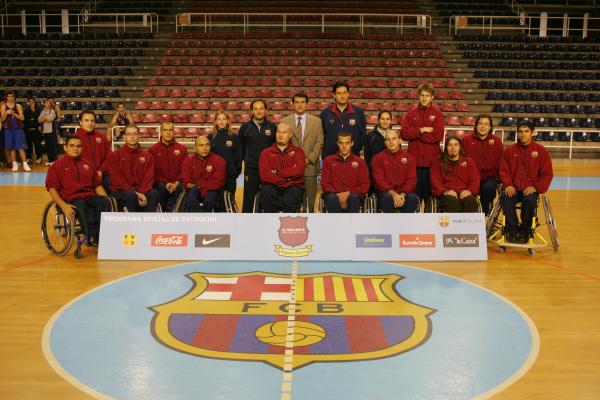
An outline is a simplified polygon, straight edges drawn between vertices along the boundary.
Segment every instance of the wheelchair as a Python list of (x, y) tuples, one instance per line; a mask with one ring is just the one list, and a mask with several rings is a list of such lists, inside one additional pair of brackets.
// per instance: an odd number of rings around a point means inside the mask
[[(435, 213), (446, 212), (444, 208), (441, 206), (440, 202), (436, 196), (430, 195), (424, 202), (424, 212), (431, 213)], [(479, 196), (476, 196), (477, 206), (477, 212), (482, 213), (482, 208)]]
[[(255, 196), (253, 202), (253, 213), (263, 213), (264, 211), (261, 205), (260, 200), (260, 189)], [(296, 212), (299, 213), (307, 213), (309, 208), (307, 196), (303, 195), (302, 203), (301, 204)]]
[[(365, 208), (364, 212), (373, 213), (383, 213), (379, 203), (379, 199), (377, 193), (369, 193), (366, 198)], [(419, 198), (419, 206), (414, 213), (424, 212), (423, 209), (422, 202)]]
[[(41, 225), (41, 230), (43, 241), (52, 254), (63, 256), (69, 252), (75, 242), (77, 246), (74, 254), (75, 258), (80, 258), (83, 256), (81, 246), (84, 244), (91, 246), (89, 237), (86, 231), (86, 224), (81, 221), (78, 215), (73, 218), (68, 218), (56, 202), (52, 200), (44, 207)], [(115, 199), (109, 197), (112, 211), (114, 210)]]
[[(229, 191), (222, 191), (222, 193), (213, 212), (216, 210), (223, 210), (227, 213), (237, 213), (238, 211), (237, 205), (233, 196)], [(184, 212), (184, 204), (185, 196), (187, 192), (184, 189), (179, 195), (177, 199), (174, 207), (172, 212)], [(158, 206), (160, 207), (160, 203)]]
[[(375, 213), (377, 209), (376, 207), (377, 203), (377, 197), (373, 198), (372, 196), (367, 194), (367, 195), (361, 197), (361, 204), (360, 208), (359, 213)], [(319, 213), (327, 213), (325, 201), (324, 199), (325, 193), (319, 193), (317, 196), (317, 205)]]
[[(486, 232), (489, 242), (493, 243), (499, 246), (500, 252), (505, 252), (507, 247), (526, 248), (529, 255), (535, 255), (535, 249), (548, 246), (548, 241), (538, 232), (537, 228), (542, 225), (546, 225), (551, 246), (556, 253), (560, 244), (556, 223), (551, 208), (550, 202), (548, 198), (545, 194), (540, 194), (537, 200), (537, 204), (535, 213), (532, 219), (532, 225), (530, 229), (528, 242), (524, 244), (507, 242), (506, 237), (505, 216), (503, 215), (499, 197), (495, 199), (486, 224)], [(540, 201), (542, 205), (545, 220), (541, 222), (538, 216), (538, 212), (540, 207)], [(517, 211), (522, 207), (520, 201), (517, 205)]]

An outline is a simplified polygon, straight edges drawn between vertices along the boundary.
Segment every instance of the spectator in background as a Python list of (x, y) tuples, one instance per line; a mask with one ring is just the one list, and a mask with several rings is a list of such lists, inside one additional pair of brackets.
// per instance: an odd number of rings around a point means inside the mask
[(466, 155), (472, 158), (477, 165), (481, 181), (480, 184), (480, 199), (482, 207), (482, 211), (487, 215), (490, 211), (492, 203), (495, 197), (499, 182), (499, 174), (500, 164), (504, 149), (501, 138), (493, 134), (493, 127), (492, 118), (487, 115), (479, 115), (475, 122), (474, 131), (464, 136), (462, 141)]
[(9, 90), (6, 95), (6, 102), (0, 108), (0, 117), (4, 131), (4, 149), (9, 151), (8, 156), (8, 161), (12, 163), (12, 172), (18, 172), (18, 165), (16, 153), (18, 151), (23, 164), (23, 168), (27, 172), (31, 171), (26, 158), (25, 150), (27, 147), (23, 128), (24, 126), (23, 122), (25, 118), (22, 105), (17, 103), (15, 93)]
[(430, 169), (434, 163), (441, 155), (440, 143), (443, 139), (444, 135), (445, 124), (444, 117), (441, 111), (433, 102), (435, 94), (435, 89), (432, 84), (427, 83), (419, 86), (419, 104), (407, 113), (402, 123), (401, 138), (408, 142), (408, 152), (415, 157), (417, 168), (417, 181), (416, 192), (421, 200), (425, 200), (431, 195), (430, 180)]
[(262, 151), (270, 146), (274, 141), (277, 130), (277, 126), (266, 118), (267, 110), (267, 102), (261, 99), (252, 100), (251, 106), (252, 116), (251, 120), (241, 125), (238, 134), (242, 151), (242, 157), (244, 161), (244, 183), (242, 212), (250, 214), (253, 210), (254, 198), (259, 191), (261, 182), (258, 163)]
[(349, 86), (347, 82), (343, 81), (338, 81), (333, 86), (333, 92), (334, 104), (321, 112), (320, 117), (322, 122), (324, 134), (324, 145), (322, 153), (322, 158), (335, 154), (338, 150), (337, 141), (339, 132), (348, 132), (352, 134), (352, 138), (353, 146), (352, 151), (355, 155), (359, 155), (364, 143), (363, 143), (366, 132), (366, 119), (363, 110), (356, 105), (349, 102)]
[(281, 122), (286, 124), (292, 128), (292, 144), (301, 148), (304, 152), (306, 157), (304, 175), (305, 191), (307, 199), (308, 208), (308, 212), (314, 212), (314, 206), (316, 198), (317, 188), (317, 177), (320, 172), (320, 159), (324, 137), (321, 120), (307, 112), (308, 97), (304, 92), (300, 92), (293, 95), (292, 102), (295, 113), (284, 117)]
[(113, 129), (115, 126), (119, 126), (123, 127), (114, 129), (114, 139), (117, 140), (121, 139), (125, 130), (125, 127), (129, 125), (134, 123), (132, 115), (130, 111), (126, 109), (123, 102), (118, 103), (115, 111), (110, 122), (107, 130), (107, 134), (109, 141), (113, 140)]
[(154, 189), (158, 191), (162, 210), (168, 212), (172, 212), (178, 197), (182, 191), (183, 187), (182, 182), (182, 166), (188, 155), (187, 147), (177, 142), (174, 137), (174, 125), (170, 122), (162, 122), (160, 130), (160, 140), (149, 148), (149, 153), (154, 157), (155, 175)]
[(28, 160), (35, 161), (36, 164), (40, 164), (42, 160), (42, 154), (43, 152), (41, 143), (42, 141), (42, 134), (40, 131), (40, 125), (38, 119), (41, 111), (38, 107), (36, 100), (32, 98), (28, 98), (28, 105), (24, 111), (25, 120), (24, 121), (24, 127), (27, 146), (26, 152)]
[[(44, 101), (43, 108), (38, 117), (38, 121), (41, 125), (42, 132), (44, 139), (47, 158), (46, 166), (50, 166), (57, 158), (57, 137), (55, 131), (54, 122), (56, 118), (56, 111), (52, 106), (51, 99), (45, 99)], [(94, 167), (98, 169), (99, 165)]]

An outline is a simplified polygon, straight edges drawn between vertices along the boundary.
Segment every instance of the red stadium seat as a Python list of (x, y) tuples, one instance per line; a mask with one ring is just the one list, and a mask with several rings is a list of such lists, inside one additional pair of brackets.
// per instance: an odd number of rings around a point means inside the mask
[(474, 126), (475, 124), (475, 118), (471, 116), (464, 116), (462, 120), (462, 124), (466, 126)]
[(164, 105), (162, 101), (153, 101), (150, 105), (149, 109), (154, 110), (160, 110), (164, 109)]
[(153, 88), (145, 88), (142, 93), (142, 97), (153, 97), (155, 96)]
[(145, 110), (149, 109), (149, 106), (147, 102), (145, 101), (138, 101), (135, 106), (134, 108), (137, 110)]
[(193, 114), (190, 119), (190, 122), (193, 123), (205, 123), (206, 119), (205, 115), (203, 114)]
[(198, 101), (194, 102), (194, 109), (199, 110), (208, 110), (209, 108), (208, 102), (206, 101)]
[(225, 109), (225, 106), (223, 102), (221, 101), (213, 101), (210, 106), (210, 110), (216, 111), (220, 110)]
[(236, 111), (241, 109), (239, 102), (235, 101), (229, 101), (226, 106), (226, 110), (231, 111)]
[(168, 101), (164, 107), (165, 109), (170, 110), (178, 110), (179, 108), (179, 103), (176, 101)]
[(163, 114), (159, 116), (159, 121), (162, 122), (173, 122), (173, 118), (171, 114)]
[(157, 123), (159, 120), (157, 115), (153, 113), (147, 113), (149, 114), (144, 114), (141, 122), (146, 123)]
[(155, 90), (155, 97), (159, 97), (164, 98), (169, 97), (169, 90), (166, 88), (159, 88)]
[(181, 110), (193, 110), (194, 108), (194, 103), (190, 100), (183, 100), (185, 101), (181, 102), (180, 107)]
[(469, 104), (464, 101), (458, 101), (456, 104), (456, 111), (463, 112), (468, 112), (469, 110)]
[(376, 125), (378, 124), (378, 120), (377, 115), (373, 115), (375, 114), (367, 116), (366, 120), (368, 124), (372, 125)]
[(444, 102), (440, 108), (443, 112), (451, 112), (456, 111), (456, 110), (455, 106), (451, 103), (446, 102), (445, 104)]
[(178, 114), (174, 116), (173, 121), (173, 122), (178, 123), (187, 123), (189, 122), (189, 118), (187, 114)]
[(446, 121), (446, 125), (451, 126), (461, 126), (462, 124), (462, 122), (460, 118), (456, 116), (449, 116)]
[(198, 94), (195, 88), (186, 88), (184, 92), (183, 97), (192, 98), (198, 97)]
[(201, 129), (199, 128), (188, 128), (184, 134), (184, 136), (187, 138), (193, 138), (197, 137), (201, 135)]
[(179, 98), (184, 96), (183, 91), (181, 88), (177, 88), (170, 91), (170, 97), (175, 98)]
[(135, 123), (140, 123), (142, 122), (142, 118), (141, 114), (137, 113), (133, 113), (132, 116), (134, 124)]

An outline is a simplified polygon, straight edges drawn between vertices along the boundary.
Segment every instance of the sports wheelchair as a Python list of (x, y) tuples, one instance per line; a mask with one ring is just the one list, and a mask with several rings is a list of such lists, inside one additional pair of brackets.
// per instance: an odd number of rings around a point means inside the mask
[[(499, 246), (500, 252), (505, 252), (507, 247), (518, 247), (527, 249), (529, 255), (535, 254), (535, 249), (545, 247), (548, 243), (546, 239), (537, 231), (537, 227), (545, 224), (548, 231), (550, 242), (554, 251), (557, 252), (560, 244), (556, 223), (551, 208), (550, 202), (548, 198), (545, 194), (540, 194), (537, 199), (537, 204), (534, 215), (532, 219), (532, 225), (529, 229), (529, 237), (528, 242), (523, 244), (508, 242), (506, 238), (507, 233), (507, 229), (505, 225), (505, 216), (503, 215), (499, 197), (495, 199), (486, 224), (486, 233), (489, 241)], [(538, 216), (539, 205), (541, 201), (544, 214), (544, 223), (541, 222)], [(517, 211), (522, 207), (520, 201), (517, 205)]]
[[(261, 194), (260, 189), (255, 196), (253, 202), (253, 213), (263, 213), (264, 211), (262, 205), (261, 207), (260, 196)], [(308, 204), (308, 200), (304, 193), (303, 195), (302, 202), (296, 212), (299, 213), (307, 213), (309, 208)]]
[[(360, 208), (359, 213), (372, 213), (376, 212), (376, 208), (377, 200), (375, 197), (374, 201), (370, 195), (361, 196), (361, 204)], [(317, 205), (319, 213), (327, 213), (326, 205), (324, 197), (326, 195), (323, 193), (317, 193)]]
[[(234, 198), (232, 193), (224, 190), (221, 194), (218, 201), (216, 206), (213, 212), (216, 210), (222, 210), (227, 213), (237, 213), (238, 209)], [(177, 199), (174, 207), (172, 212), (184, 212), (184, 208), (185, 196), (187, 191), (183, 190), (179, 195)]]
[[(77, 247), (74, 253), (75, 258), (80, 258), (83, 256), (81, 246), (84, 244), (92, 246), (87, 230), (87, 224), (82, 219), (77, 211), (75, 218), (68, 218), (57, 203), (52, 200), (44, 207), (41, 225), (42, 238), (47, 248), (54, 254), (59, 256), (63, 256), (69, 252), (75, 242)], [(114, 211), (115, 199), (109, 197), (111, 207), (110, 211)]]
[[(422, 212), (435, 213), (446, 212), (444, 208), (441, 206), (440, 202), (436, 196), (430, 195), (424, 202), (424, 211)], [(476, 196), (477, 208), (477, 212), (482, 213), (482, 208), (479, 196)]]

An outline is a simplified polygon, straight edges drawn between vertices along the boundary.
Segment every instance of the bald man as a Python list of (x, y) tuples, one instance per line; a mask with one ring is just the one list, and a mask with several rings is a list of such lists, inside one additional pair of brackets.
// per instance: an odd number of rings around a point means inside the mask
[(263, 212), (296, 212), (300, 209), (304, 193), (304, 173), (306, 156), (302, 149), (291, 144), (292, 130), (287, 123), (280, 123), (277, 128), (275, 143), (262, 151), (259, 160), (259, 171), (261, 182), (260, 201)]

